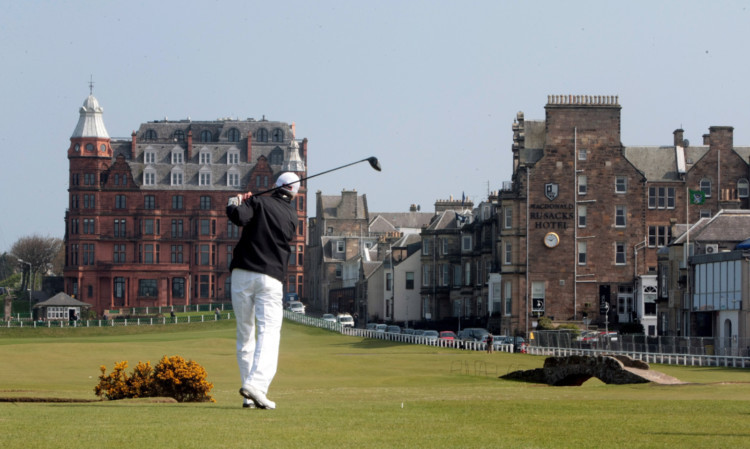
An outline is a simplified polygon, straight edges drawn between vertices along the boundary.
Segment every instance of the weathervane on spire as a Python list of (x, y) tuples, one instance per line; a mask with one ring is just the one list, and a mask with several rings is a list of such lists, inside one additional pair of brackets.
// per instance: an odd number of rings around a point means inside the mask
[(90, 95), (93, 95), (93, 86), (94, 84), (93, 79), (93, 75), (90, 75), (89, 87), (90, 89)]

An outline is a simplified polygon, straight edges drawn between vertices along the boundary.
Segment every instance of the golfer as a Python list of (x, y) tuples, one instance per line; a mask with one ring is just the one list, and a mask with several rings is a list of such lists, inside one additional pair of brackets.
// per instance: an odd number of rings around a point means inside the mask
[(236, 318), (236, 344), (237, 358), (242, 384), (240, 394), (245, 398), (244, 407), (255, 407), (263, 409), (275, 409), (275, 403), (267, 399), (266, 395), (277, 369), (280, 334), (283, 316), (282, 298), (283, 294), (283, 282), (290, 253), (289, 244), (296, 234), (297, 214), (291, 203), (299, 188), (299, 177), (290, 171), (280, 174), (276, 182), (277, 189), (269, 196), (253, 196), (250, 192), (230, 198), (226, 213), (232, 223), (242, 227), (241, 239), (234, 250), (231, 265), (231, 291), (232, 303)]

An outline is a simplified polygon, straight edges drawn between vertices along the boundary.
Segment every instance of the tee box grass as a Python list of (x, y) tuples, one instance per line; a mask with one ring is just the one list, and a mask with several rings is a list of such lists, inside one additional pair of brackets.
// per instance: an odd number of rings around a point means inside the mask
[[(0, 448), (176, 447), (185, 448), (299, 448), (361, 447), (368, 448), (556, 448), (747, 447), (750, 436), (750, 370), (728, 368), (651, 366), (688, 383), (670, 386), (650, 384), (614, 386), (592, 379), (580, 387), (561, 387), (506, 381), (497, 377), (508, 372), (541, 367), (545, 358), (521, 354), (473, 352), (350, 337), (285, 321), (283, 328), (278, 372), (267, 396), (279, 406), (274, 411), (242, 409), (235, 352), (234, 320), (164, 326), (62, 329), (0, 329), (0, 395), (5, 402), (0, 402)], [(128, 372), (140, 361), (157, 362), (163, 356), (179, 355), (204, 366), (216, 403), (163, 404), (143, 399), (94, 402), (13, 402), (13, 398), (97, 400), (93, 390), (102, 364), (110, 372), (117, 361), (128, 360)]]

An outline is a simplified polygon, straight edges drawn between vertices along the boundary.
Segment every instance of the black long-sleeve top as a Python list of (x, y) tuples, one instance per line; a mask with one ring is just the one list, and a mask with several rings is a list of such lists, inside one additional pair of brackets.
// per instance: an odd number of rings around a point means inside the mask
[(230, 269), (239, 268), (268, 275), (284, 282), (285, 271), (290, 252), (289, 244), (294, 237), (297, 225), (297, 215), (288, 197), (278, 192), (274, 192), (271, 196), (252, 196), (238, 206), (228, 205), (226, 209), (226, 213), (231, 222), (242, 227), (242, 231), (240, 241), (234, 249)]

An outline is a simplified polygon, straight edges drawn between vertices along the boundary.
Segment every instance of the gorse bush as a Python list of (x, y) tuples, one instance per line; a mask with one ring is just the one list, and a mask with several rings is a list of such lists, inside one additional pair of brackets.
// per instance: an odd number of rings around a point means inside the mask
[(159, 396), (173, 397), (180, 402), (199, 402), (214, 401), (208, 393), (213, 388), (213, 384), (206, 381), (207, 374), (204, 368), (194, 361), (185, 361), (182, 357), (174, 356), (169, 358), (165, 356), (153, 370), (152, 382)]
[(209, 394), (214, 385), (206, 380), (207, 375), (205, 369), (199, 364), (193, 361), (186, 361), (180, 356), (169, 357), (164, 356), (156, 366), (152, 368), (149, 362), (139, 362), (130, 375), (125, 372), (128, 366), (127, 361), (115, 363), (113, 371), (107, 375), (105, 366), (100, 367), (99, 383), (94, 387), (95, 395), (111, 400), (130, 398), (155, 397), (171, 397), (180, 402), (215, 402)]

